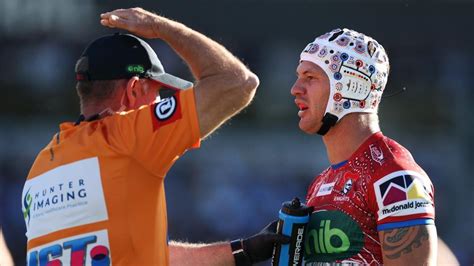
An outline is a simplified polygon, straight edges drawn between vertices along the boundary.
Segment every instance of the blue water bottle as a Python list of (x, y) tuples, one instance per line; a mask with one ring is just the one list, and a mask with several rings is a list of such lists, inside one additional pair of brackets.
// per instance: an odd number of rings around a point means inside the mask
[(289, 236), (291, 239), (289, 244), (283, 245), (276, 245), (273, 252), (272, 263), (273, 266), (287, 266), (289, 265), (294, 266), (302, 264), (304, 250), (303, 249), (305, 230), (309, 220), (309, 218), (312, 208), (305, 205), (300, 202), (299, 198), (295, 197), (292, 201), (283, 202), (281, 210), (279, 212), (279, 219), (277, 227), (277, 233)]

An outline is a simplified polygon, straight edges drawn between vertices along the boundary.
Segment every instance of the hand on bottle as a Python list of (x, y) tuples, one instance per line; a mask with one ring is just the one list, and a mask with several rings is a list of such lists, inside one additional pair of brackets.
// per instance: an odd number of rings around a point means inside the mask
[(277, 234), (276, 232), (278, 220), (275, 220), (269, 224), (257, 234), (246, 239), (242, 241), (243, 250), (253, 264), (271, 258), (275, 244), (289, 244), (290, 240), (290, 237), (283, 235)]
[(106, 27), (123, 29), (141, 37), (148, 38), (160, 38), (159, 30), (158, 30), (161, 17), (155, 14), (145, 10), (141, 8), (135, 7), (137, 8), (123, 9), (119, 9), (108, 12), (101, 14), (101, 18), (100, 23)]

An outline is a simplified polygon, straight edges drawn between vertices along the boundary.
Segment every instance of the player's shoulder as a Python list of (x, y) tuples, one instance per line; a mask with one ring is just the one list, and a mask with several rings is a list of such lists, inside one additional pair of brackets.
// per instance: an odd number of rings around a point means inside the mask
[(369, 156), (372, 161), (377, 165), (385, 167), (389, 166), (393, 166), (397, 165), (403, 167), (403, 165), (408, 163), (414, 162), (414, 159), (410, 151), (400, 144), (394, 140), (380, 133), (373, 137), (373, 141), (366, 142), (365, 147), (364, 154)]
[(410, 179), (417, 178), (424, 181), (424, 183), (430, 183), (428, 175), (416, 161), (408, 149), (396, 141), (386, 136), (384, 136), (368, 146), (368, 151), (372, 160), (376, 162), (373, 181), (379, 183), (386, 181), (402, 179)]
[(419, 173), (421, 175), (426, 175), (422, 168), (416, 162), (409, 150), (396, 141), (386, 136), (379, 132), (370, 137), (362, 146), (357, 155), (354, 159), (360, 161), (364, 160), (368, 161), (367, 165), (373, 174), (371, 179), (377, 179), (394, 172), (403, 171), (410, 171)]
[[(433, 217), (434, 211), (433, 206), (434, 188), (430, 179), (423, 169), (418, 165), (409, 151), (403, 146), (394, 140), (386, 136), (382, 136), (375, 141), (368, 144), (367, 151), (372, 162), (371, 166), (373, 167), (370, 176), (370, 189), (368, 193), (370, 202), (377, 205), (378, 211), (378, 221), (402, 221), (400, 217), (405, 216), (418, 215), (415, 217)], [(387, 218), (392, 216), (396, 218)]]

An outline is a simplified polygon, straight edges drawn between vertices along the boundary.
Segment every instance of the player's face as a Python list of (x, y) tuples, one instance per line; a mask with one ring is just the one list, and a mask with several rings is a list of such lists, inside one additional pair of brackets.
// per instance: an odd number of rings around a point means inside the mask
[(314, 134), (319, 130), (322, 124), (322, 119), (324, 115), (330, 92), (330, 85), (329, 80), (325, 72), (320, 67), (313, 63), (308, 61), (302, 61), (298, 66), (296, 70), (297, 77), (296, 81), (291, 89), (291, 93), (295, 98), (295, 103), (299, 110), (298, 115), (300, 118), (299, 125), (300, 129), (309, 134)]

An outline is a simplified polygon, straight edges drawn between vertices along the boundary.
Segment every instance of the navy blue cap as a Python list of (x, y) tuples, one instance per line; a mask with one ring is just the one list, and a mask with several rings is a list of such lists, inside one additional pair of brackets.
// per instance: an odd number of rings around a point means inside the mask
[(118, 34), (104, 36), (97, 39), (88, 45), (77, 62), (75, 70), (76, 74), (76, 80), (81, 81), (128, 79), (135, 76), (152, 79), (166, 87), (177, 89), (186, 89), (192, 87), (193, 83), (169, 74), (165, 72), (161, 63), (153, 49), (143, 40), (131, 34)]

